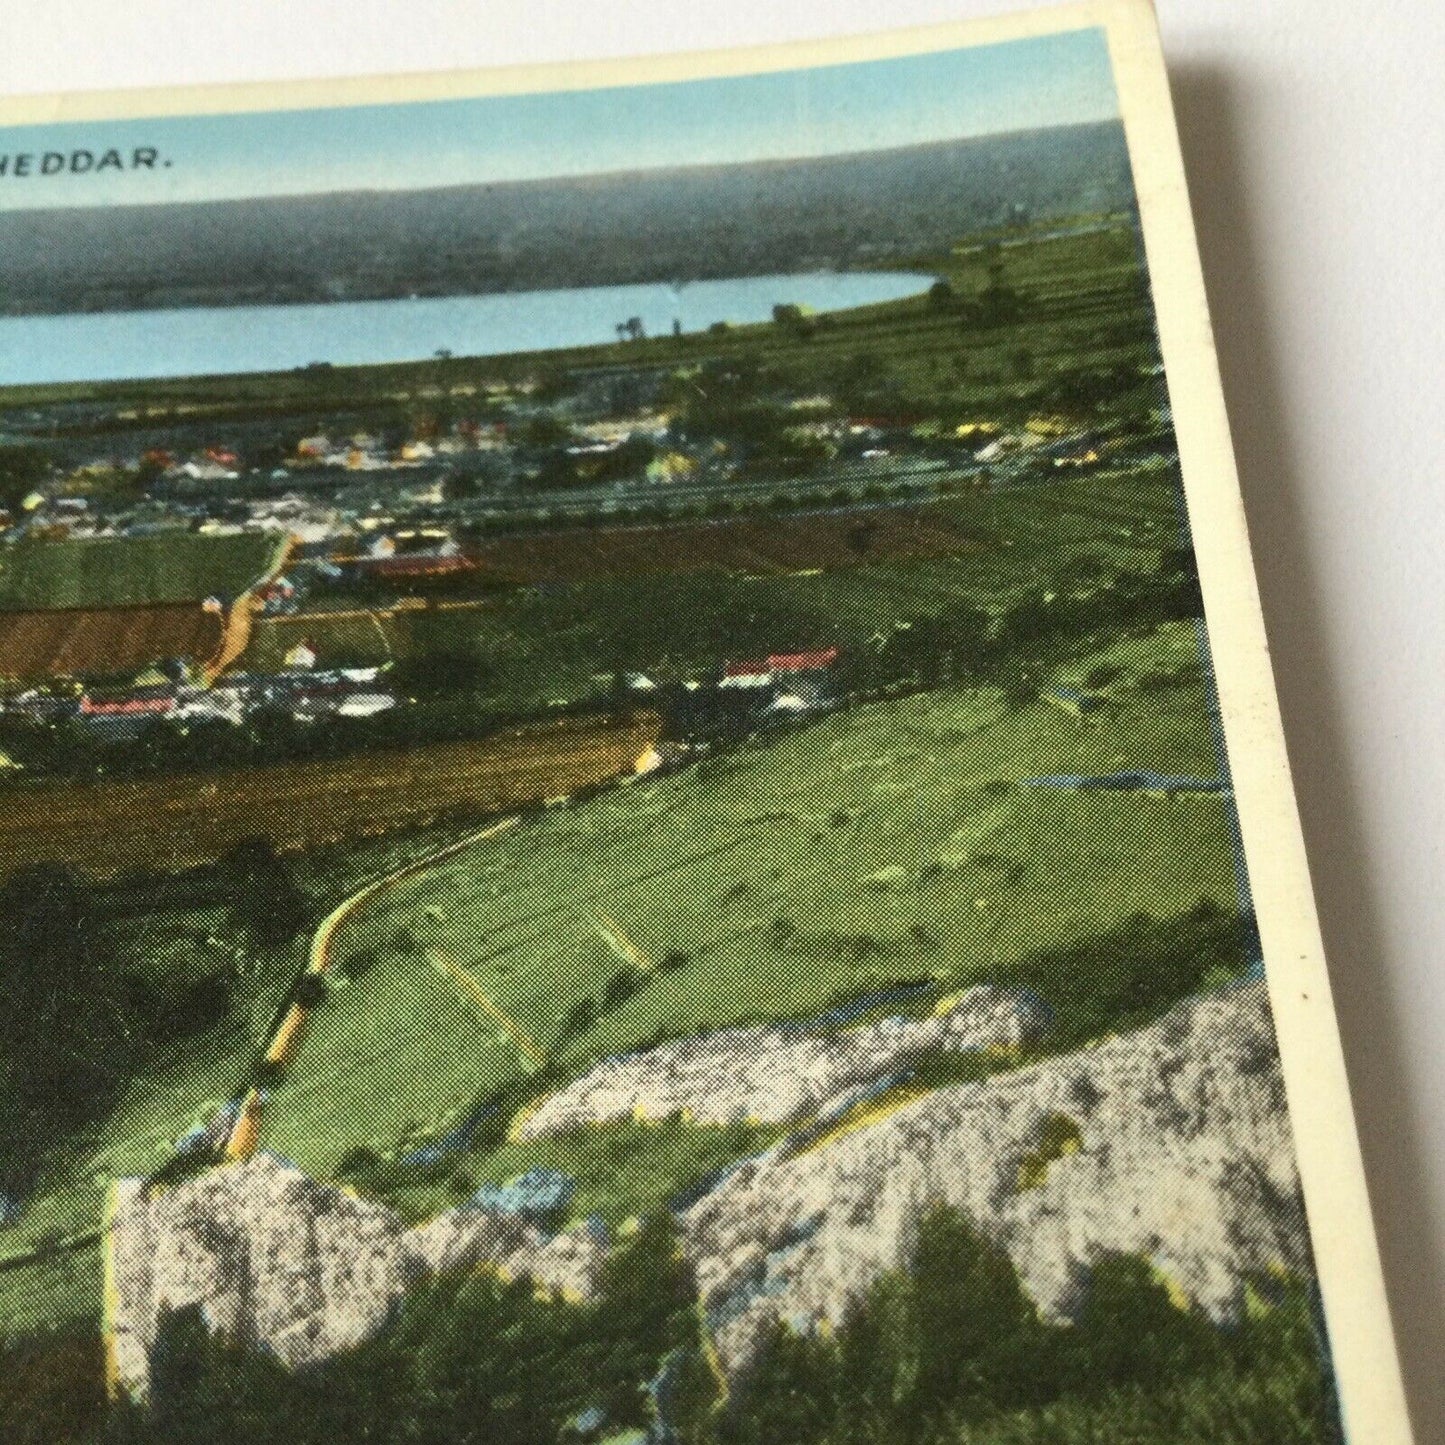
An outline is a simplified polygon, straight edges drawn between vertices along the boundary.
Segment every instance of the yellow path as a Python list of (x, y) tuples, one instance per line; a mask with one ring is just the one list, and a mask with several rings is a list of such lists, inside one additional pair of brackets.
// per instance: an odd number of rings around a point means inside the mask
[[(340, 927), (383, 892), (450, 857), (510, 829), (521, 820), (515, 814), (368, 883), (332, 910), (313, 933), (305, 973), (322, 975), (330, 968), (330, 947)], [(225, 1148), (226, 1159), (249, 1159), (259, 1143), (262, 1102), (259, 1090), (253, 1087), (247, 1094)], [(267, 1045), (264, 1057), (268, 1063), (283, 1065), (292, 1060), (303, 1038), (310, 1009), (295, 1003), (287, 1011)]]
[(539, 1068), (547, 1062), (544, 1050), (516, 1019), (502, 1009), (481, 986), (473, 975), (448, 954), (435, 946), (427, 945), (426, 953), (436, 967), (451, 978), (478, 1006), (490, 1019), (498, 1024), (521, 1054)]

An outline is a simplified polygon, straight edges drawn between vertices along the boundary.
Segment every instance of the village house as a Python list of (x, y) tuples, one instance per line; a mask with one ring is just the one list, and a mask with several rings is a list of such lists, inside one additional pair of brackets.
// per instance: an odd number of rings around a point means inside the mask
[(717, 685), (721, 688), (749, 689), (766, 687), (772, 684), (773, 674), (765, 660), (730, 661), (725, 665), (722, 678)]
[(446, 577), (473, 570), (478, 566), (474, 558), (466, 556), (451, 532), (441, 528), (419, 528), (380, 533), (368, 541), (362, 554), (349, 560), (358, 576), (376, 580), (389, 580)]
[(214, 482), (236, 480), (240, 474), (240, 460), (235, 452), (220, 447), (208, 447), (183, 462), (174, 462), (165, 469), (164, 475), (171, 479), (181, 479), (193, 481)]
[(725, 665), (719, 687), (728, 688), (761, 688), (771, 686), (775, 681), (824, 672), (831, 667), (838, 657), (838, 648), (832, 647), (796, 652), (771, 654), (764, 659), (730, 661)]

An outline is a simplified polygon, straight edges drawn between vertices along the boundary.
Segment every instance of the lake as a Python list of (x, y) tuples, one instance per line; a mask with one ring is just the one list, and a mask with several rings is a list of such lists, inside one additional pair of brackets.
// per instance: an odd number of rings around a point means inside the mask
[(925, 274), (890, 272), (837, 273), (821, 272), (698, 281), (678, 286), (651, 284), (416, 299), (0, 317), (0, 385), (282, 371), (322, 361), (338, 366), (421, 360), (445, 350), (457, 355), (492, 355), (616, 341), (618, 324), (639, 317), (648, 335), (668, 334), (678, 322), (685, 332), (698, 332), (719, 321), (742, 324), (770, 319), (774, 305), (789, 302), (824, 312), (895, 300), (924, 292), (935, 278)]

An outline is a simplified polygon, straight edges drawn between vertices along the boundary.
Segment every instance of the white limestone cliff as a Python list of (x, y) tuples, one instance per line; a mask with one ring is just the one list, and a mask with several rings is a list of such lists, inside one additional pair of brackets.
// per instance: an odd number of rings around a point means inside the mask
[[(1238, 1317), (1250, 1278), (1278, 1270), (1308, 1276), (1311, 1266), (1284, 1092), (1264, 984), (1256, 981), (1184, 1002), (1149, 1027), (976, 1082), (944, 1086), (891, 1108), (885, 1091), (857, 1118), (844, 1112), (834, 1133), (809, 1133), (734, 1168), (679, 1215), (679, 1230), (725, 1370), (744, 1367), (763, 1328), (777, 1318), (805, 1330), (837, 1322), (880, 1274), (907, 1264), (923, 1213), (940, 1203), (956, 1207), (1011, 1257), (1024, 1288), (1047, 1318), (1068, 1319), (1080, 1308), (1092, 1266), (1113, 1253), (1143, 1256), (1186, 1298), (1218, 1321)], [(590, 1296), (608, 1244), (585, 1225), (553, 1235), (519, 1218), (464, 1207), (410, 1229), (387, 1207), (317, 1181), (272, 1157), (259, 1155), (160, 1190), (133, 1180), (120, 1185), (110, 1231), (110, 1330), (118, 1379), (137, 1398), (148, 1392), (151, 1350), (164, 1312), (196, 1304), (210, 1329), (297, 1366), (349, 1349), (379, 1331), (407, 1290), (430, 1273), (484, 1265), (573, 1299)], [(780, 1111), (890, 1074), (905, 1057), (874, 1031), (857, 1030), (846, 1055), (826, 1055), (824, 1068), (774, 1082)], [(1039, 1022), (996, 991), (974, 998), (974, 1007), (905, 1026), (1004, 1040)], [(785, 1031), (731, 1030), (702, 1041), (710, 1077), (753, 1078), (753, 1043), (761, 1033), (799, 1040)], [(679, 1098), (667, 1082), (651, 1098)]]

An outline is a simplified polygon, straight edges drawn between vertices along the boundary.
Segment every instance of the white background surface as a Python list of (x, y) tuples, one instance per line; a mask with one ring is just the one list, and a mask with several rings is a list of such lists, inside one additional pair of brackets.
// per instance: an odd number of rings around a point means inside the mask
[[(1445, 3), (1430, 0), (1158, 0), (1266, 615), (1406, 1373), (1421, 1445), (1445, 1440), (1445, 1375), (1439, 1368), (1445, 1290), (1445, 1003), (1436, 978), (1442, 939), (1442, 836), (1445, 832), (1445, 692), (1441, 680), (1445, 546), (1442, 264), (1445, 260)], [(258, 0), (226, 5), (195, 0), (0, 0), (0, 94), (419, 70), (741, 45), (935, 22), (1021, 7), (1006, 0), (706, 0)]]

